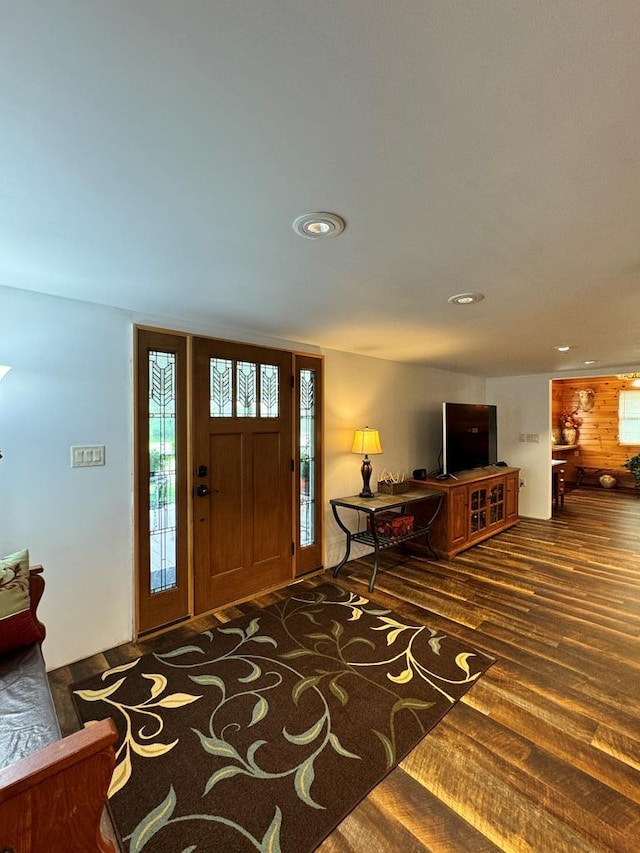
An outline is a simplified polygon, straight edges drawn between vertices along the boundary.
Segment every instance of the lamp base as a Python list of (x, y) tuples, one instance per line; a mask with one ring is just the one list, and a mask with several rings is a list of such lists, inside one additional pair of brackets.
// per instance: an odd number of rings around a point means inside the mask
[(372, 472), (372, 466), (368, 455), (365, 455), (361, 468), (361, 472), (363, 480), (363, 488), (359, 495), (362, 498), (373, 498), (374, 495), (370, 488), (370, 480)]

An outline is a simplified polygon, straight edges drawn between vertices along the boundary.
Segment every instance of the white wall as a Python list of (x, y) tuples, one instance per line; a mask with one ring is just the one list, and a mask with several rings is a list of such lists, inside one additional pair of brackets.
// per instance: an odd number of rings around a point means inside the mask
[[(0, 286), (0, 362), (14, 366), (0, 386), (0, 448), (5, 455), (0, 464), (0, 555), (29, 546), (32, 562), (44, 563), (47, 589), (39, 611), (49, 633), (43, 649), (49, 668), (56, 668), (131, 639), (133, 630), (132, 395), (132, 331), (134, 322), (186, 330), (183, 324)], [(361, 459), (350, 452), (354, 429), (367, 425), (380, 429), (384, 454), (373, 458), (374, 477), (385, 467), (410, 473), (415, 467), (436, 468), (441, 440), (441, 404), (444, 399), (484, 402), (484, 380), (433, 369), (329, 351), (325, 353), (325, 498), (359, 492)], [(71, 469), (70, 446), (77, 444), (105, 444), (107, 465), (97, 468)], [(334, 565), (343, 554), (344, 540), (328, 512), (326, 566)], [(194, 333), (238, 339), (238, 334), (200, 327)], [(276, 341), (242, 336), (246, 341), (278, 346)], [(281, 341), (279, 346), (295, 348), (290, 342)], [(296, 346), (300, 349), (318, 352), (317, 348)]]
[[(325, 531), (326, 537), (325, 566), (334, 566), (344, 555), (344, 535), (336, 525), (328, 505), (329, 498), (357, 494), (362, 488), (360, 469), (362, 457), (351, 453), (354, 429), (366, 426), (379, 429), (383, 453), (372, 457), (372, 490), (378, 474), (385, 468), (406, 473), (410, 477), (414, 468), (435, 469), (438, 465), (442, 433), (442, 401), (485, 402), (485, 379), (414, 365), (402, 364), (330, 350), (323, 352), (325, 359), (325, 496), (327, 505)], [(366, 548), (353, 547), (352, 556), (365, 552)]]
[[(125, 312), (0, 287), (0, 362), (14, 367), (0, 385), (0, 446), (5, 457), (0, 461), (0, 555), (28, 546), (32, 563), (44, 563), (47, 587), (39, 612), (49, 632), (43, 649), (49, 666), (53, 668), (131, 639), (133, 601), (131, 451), (131, 319)], [(105, 444), (107, 464), (103, 467), (78, 469), (70, 468), (70, 445)]]
[[(510, 465), (521, 468), (520, 476), (527, 484), (519, 492), (519, 513), (523, 516), (546, 519), (551, 516), (550, 386), (549, 378), (537, 375), (500, 378), (487, 380), (487, 402), (497, 404), (499, 452), (500, 457)], [(521, 435), (538, 435), (538, 442), (520, 442)]]

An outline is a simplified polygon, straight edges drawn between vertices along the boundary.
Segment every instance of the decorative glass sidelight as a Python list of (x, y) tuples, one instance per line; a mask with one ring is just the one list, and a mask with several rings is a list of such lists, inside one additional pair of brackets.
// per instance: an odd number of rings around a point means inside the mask
[(316, 467), (315, 457), (316, 449), (316, 371), (302, 368), (299, 372), (299, 395), (300, 401), (299, 422), (300, 444), (299, 448), (300, 466), (300, 546), (304, 547), (314, 544), (316, 536), (315, 525), (315, 489)]
[(176, 519), (176, 354), (150, 350), (149, 355), (149, 398), (148, 403), (149, 423), (150, 557), (150, 593), (157, 593), (175, 587), (177, 582)]

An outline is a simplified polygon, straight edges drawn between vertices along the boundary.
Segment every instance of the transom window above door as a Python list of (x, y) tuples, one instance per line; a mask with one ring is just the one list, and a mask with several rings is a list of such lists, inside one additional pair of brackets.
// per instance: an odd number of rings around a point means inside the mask
[(210, 416), (217, 418), (278, 418), (280, 414), (279, 385), (279, 369), (278, 365), (220, 358), (210, 358)]

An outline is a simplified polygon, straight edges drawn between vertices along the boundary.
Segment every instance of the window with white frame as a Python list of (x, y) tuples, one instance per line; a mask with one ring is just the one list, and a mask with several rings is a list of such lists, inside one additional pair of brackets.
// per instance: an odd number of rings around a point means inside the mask
[(619, 391), (618, 431), (619, 443), (623, 445), (636, 445), (640, 444), (640, 390)]

